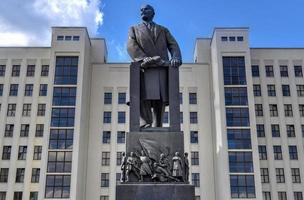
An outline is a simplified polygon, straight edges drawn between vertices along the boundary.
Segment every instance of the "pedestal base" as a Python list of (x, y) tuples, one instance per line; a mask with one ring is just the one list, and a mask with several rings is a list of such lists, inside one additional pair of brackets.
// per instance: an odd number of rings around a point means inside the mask
[(150, 184), (147, 183), (143, 184), (120, 184), (116, 186), (116, 200), (194, 200), (195, 198), (195, 189), (193, 185), (185, 184)]

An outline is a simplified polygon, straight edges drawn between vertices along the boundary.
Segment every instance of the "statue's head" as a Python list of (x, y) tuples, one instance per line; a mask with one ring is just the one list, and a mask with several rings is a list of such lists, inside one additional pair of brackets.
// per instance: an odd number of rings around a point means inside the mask
[(163, 159), (165, 156), (162, 152), (160, 155), (160, 159)]
[(188, 153), (186, 152), (184, 153), (185, 157), (188, 157)]
[(179, 156), (179, 152), (175, 152), (175, 156)]
[(122, 156), (125, 156), (125, 152), (122, 152)]
[(133, 157), (134, 155), (134, 153), (132, 152), (130, 152), (130, 156)]
[(154, 9), (151, 5), (145, 4), (147, 5), (143, 5), (140, 10), (141, 12), (141, 17), (143, 21), (149, 22), (153, 20), (155, 14)]

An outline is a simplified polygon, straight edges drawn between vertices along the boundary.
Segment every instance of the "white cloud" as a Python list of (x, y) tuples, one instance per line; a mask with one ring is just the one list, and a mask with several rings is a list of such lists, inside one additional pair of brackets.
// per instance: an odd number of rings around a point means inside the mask
[(129, 57), (126, 48), (127, 50), (127, 43), (124, 43), (123, 45), (114, 41), (112, 44), (109, 44), (115, 47), (116, 52), (118, 56), (117, 60), (118, 59), (120, 61), (124, 61), (129, 59)]
[(10, 0), (1, 2), (0, 7), (1, 12), (0, 13), (0, 46), (17, 46), (46, 45), (50, 45), (51, 26), (86, 26), (90, 34), (94, 36), (97, 33), (98, 27), (102, 25), (103, 21), (103, 14), (100, 9), (101, 0), (25, 0), (27, 1), (19, 0)]

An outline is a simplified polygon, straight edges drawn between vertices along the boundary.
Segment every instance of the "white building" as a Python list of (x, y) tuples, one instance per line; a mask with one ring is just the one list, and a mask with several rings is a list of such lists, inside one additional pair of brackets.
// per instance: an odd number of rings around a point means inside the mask
[[(129, 63), (106, 63), (107, 51), (104, 39), (90, 38), (85, 27), (53, 27), (51, 47), (0, 47), (0, 200), (9, 200), (32, 199), (99, 200), (115, 199), (115, 186), (120, 174), (120, 160), (121, 152), (125, 151), (125, 135), (129, 126), (129, 108), (125, 103), (129, 98)], [(215, 28), (212, 38), (201, 38), (196, 40), (194, 62), (183, 64), (180, 69), (180, 83), (182, 122), (185, 144), (185, 151), (189, 152), (190, 166), (190, 182), (196, 186), (197, 199), (208, 200), (253, 199), (303, 200), (304, 152), (303, 146), (304, 126), (304, 82), (302, 69), (304, 57), (304, 49), (249, 48), (248, 28)], [(164, 126), (168, 126), (166, 120)]]

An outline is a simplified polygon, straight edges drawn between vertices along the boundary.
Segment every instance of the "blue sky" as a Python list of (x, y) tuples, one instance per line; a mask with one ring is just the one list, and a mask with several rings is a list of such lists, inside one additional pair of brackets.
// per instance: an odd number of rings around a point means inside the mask
[(184, 62), (192, 62), (194, 45), (196, 37), (211, 37), (214, 27), (250, 27), (250, 47), (304, 47), (304, 33), (303, 18), (304, 0), (207, 0), (153, 0), (148, 1), (138, 0), (25, 0), (3, 0), (0, 5), (0, 46), (50, 46), (51, 38), (51, 26), (83, 26), (87, 27), (91, 37), (103, 37), (107, 40), (109, 62), (125, 62), (130, 61), (126, 51), (126, 43), (129, 26), (140, 23), (139, 10), (142, 4), (151, 4), (156, 10), (155, 22), (164, 26), (168, 27), (179, 43), (181, 47)]
[(130, 0), (103, 0), (101, 5), (104, 16), (103, 25), (98, 28), (98, 35), (106, 39), (108, 47), (108, 61), (115, 62), (130, 61), (125, 51), (125, 47), (127, 39), (128, 29), (131, 25), (140, 23), (139, 12), (140, 5), (147, 3), (155, 7), (156, 15), (154, 21), (157, 23), (168, 27), (179, 43), (182, 51), (184, 62), (192, 62), (192, 58), (195, 40), (198, 37), (211, 37), (214, 27), (250, 27), (250, 47), (304, 47), (304, 17), (303, 13), (304, 5), (304, 0), (291, 0), (287, 1), (277, 0), (174, 0), (156, 0), (152, 1)]

